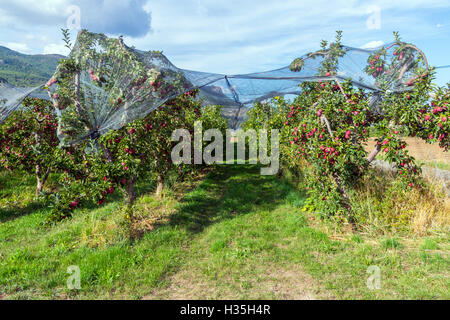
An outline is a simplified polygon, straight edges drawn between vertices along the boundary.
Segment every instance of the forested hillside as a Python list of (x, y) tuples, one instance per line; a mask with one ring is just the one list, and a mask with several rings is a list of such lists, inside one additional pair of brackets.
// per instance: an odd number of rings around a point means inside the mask
[(26, 55), (12, 50), (5, 47), (0, 46), (0, 78), (4, 78), (11, 84), (20, 87), (25, 87), (39, 85), (45, 83), (53, 75), (59, 60), (64, 57), (60, 55)]

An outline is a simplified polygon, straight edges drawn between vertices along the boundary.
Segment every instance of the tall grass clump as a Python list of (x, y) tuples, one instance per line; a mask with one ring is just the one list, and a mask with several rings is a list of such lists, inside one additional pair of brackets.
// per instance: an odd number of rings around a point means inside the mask
[(422, 187), (410, 190), (406, 190), (398, 185), (397, 181), (394, 176), (390, 173), (375, 169), (360, 184), (356, 185), (352, 195), (352, 202), (355, 213), (356, 220), (361, 228), (368, 232), (385, 233), (407, 231), (421, 236), (436, 232), (440, 233), (449, 231), (450, 225), (450, 199), (446, 194), (442, 187), (439, 183), (425, 180)]
[[(373, 167), (360, 183), (354, 185), (350, 193), (350, 199), (357, 229), (362, 232), (372, 234), (391, 234), (396, 232), (411, 233), (419, 236), (423, 236), (435, 233), (450, 233), (450, 199), (440, 183), (431, 181), (423, 181), (422, 188), (406, 189), (399, 185), (398, 179), (391, 173)], [(301, 169), (283, 169), (284, 179), (294, 186), (309, 193), (308, 189), (304, 183), (304, 178), (308, 173), (308, 165), (304, 164)], [(304, 203), (304, 210), (318, 214), (322, 218), (337, 222), (341, 221), (339, 216), (330, 216), (324, 213), (323, 203), (318, 203), (309, 197)]]

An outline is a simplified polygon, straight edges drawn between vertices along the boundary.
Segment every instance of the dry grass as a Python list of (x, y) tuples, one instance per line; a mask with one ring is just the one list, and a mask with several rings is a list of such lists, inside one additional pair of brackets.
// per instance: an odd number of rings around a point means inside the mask
[(80, 245), (84, 245), (89, 247), (94, 248), (102, 247), (108, 245), (113, 244), (117, 241), (118, 237), (119, 224), (116, 219), (109, 219), (105, 220), (96, 220), (89, 224), (89, 227), (85, 228), (82, 232), (80, 241)]
[(155, 227), (155, 225), (167, 222), (169, 218), (176, 210), (176, 206), (178, 202), (173, 195), (166, 195), (160, 198), (149, 196), (142, 197), (136, 207), (136, 212), (133, 220), (131, 229), (133, 234), (133, 238), (141, 238), (145, 233), (153, 231)]
[(140, 198), (135, 206), (135, 211), (131, 229), (133, 238), (140, 238), (146, 233), (154, 230), (156, 225), (164, 224), (169, 221), (169, 217), (177, 210), (177, 205), (187, 193), (192, 191), (203, 181), (210, 170), (205, 170), (197, 174), (191, 179), (178, 183), (170, 189), (164, 189), (160, 198), (152, 195), (147, 195)]
[(329, 299), (333, 298), (329, 293), (317, 288), (319, 283), (297, 265), (286, 265), (262, 264), (252, 266), (252, 270), (247, 272), (253, 276), (246, 277), (244, 282), (242, 275), (238, 276), (229, 270), (220, 275), (220, 279), (211, 279), (200, 270), (186, 269), (170, 277), (167, 281), (169, 284), (167, 287), (153, 290), (149, 295), (143, 297), (143, 300), (187, 300), (217, 299), (224, 300), (249, 299), (253, 300), (268, 299), (295, 300), (306, 300)]
[(425, 193), (421, 193), (415, 190), (411, 195), (412, 201), (416, 200), (416, 203), (412, 202), (410, 204), (414, 209), (410, 222), (410, 226), (413, 232), (419, 235), (425, 235), (434, 231), (439, 231), (450, 232), (450, 197), (446, 197), (439, 185), (430, 185), (431, 191)]
[[(366, 214), (360, 213), (367, 218), (366, 223), (379, 226), (379, 229), (385, 229), (387, 225), (391, 225), (394, 229), (406, 227), (417, 235), (425, 235), (434, 232), (448, 232), (450, 228), (450, 199), (443, 188), (442, 183), (428, 179), (426, 188), (421, 190), (413, 190), (409, 193), (398, 190), (392, 185), (394, 178), (391, 173), (379, 171), (376, 178), (372, 177), (363, 183), (356, 192), (356, 199), (360, 210), (365, 210)], [(445, 152), (436, 144), (428, 144), (421, 139), (413, 138), (404, 138), (408, 146), (407, 150), (418, 162), (428, 167), (435, 167), (446, 169), (450, 168), (450, 152)], [(373, 138), (369, 140), (366, 150), (371, 151), (376, 144)], [(378, 158), (382, 157), (381, 153)]]
[[(167, 222), (170, 216), (176, 211), (176, 207), (180, 200), (188, 193), (195, 189), (206, 176), (208, 171), (205, 171), (198, 174), (191, 179), (178, 183), (170, 189), (164, 189), (160, 198), (152, 194), (145, 194), (139, 197), (133, 207), (133, 219), (130, 229), (126, 231), (131, 233), (132, 238), (138, 239), (148, 232), (154, 231), (155, 225)], [(110, 209), (110, 213), (107, 219), (98, 220), (93, 217), (89, 224), (89, 227), (84, 229), (81, 234), (80, 245), (85, 245), (92, 248), (102, 247), (116, 243), (119, 239), (123, 230), (121, 226), (124, 221), (124, 213), (122, 208), (115, 206)]]
[(403, 190), (395, 184), (395, 177), (390, 173), (377, 170), (371, 177), (367, 177), (357, 188), (353, 197), (354, 207), (358, 220), (368, 232), (374, 230), (386, 233), (407, 229), (418, 235), (426, 235), (435, 232), (450, 232), (450, 198), (448, 197), (440, 184), (429, 182), (425, 188), (409, 190)]

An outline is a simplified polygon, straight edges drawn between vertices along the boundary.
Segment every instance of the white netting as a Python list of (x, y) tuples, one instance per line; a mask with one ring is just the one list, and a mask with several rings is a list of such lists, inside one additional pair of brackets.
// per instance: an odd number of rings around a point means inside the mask
[(0, 79), (0, 124), (4, 122), (7, 117), (18, 108), (23, 100), (28, 96), (39, 89), (39, 87), (33, 88), (17, 88), (11, 85), (5, 81)]
[[(157, 51), (144, 52), (126, 46), (121, 39), (109, 38), (103, 35), (82, 31), (78, 36), (76, 43), (66, 62), (60, 65), (54, 76), (48, 83), (49, 91), (59, 116), (59, 136), (64, 144), (74, 143), (89, 138), (94, 138), (110, 130), (117, 129), (137, 119), (141, 119), (167, 101), (183, 93), (199, 88), (202, 96), (208, 103), (229, 106), (239, 106), (238, 110), (245, 110), (244, 106), (276, 96), (300, 93), (299, 83), (307, 81), (351, 80), (355, 85), (374, 92), (389, 90), (395, 92), (410, 90), (415, 79), (429, 70), (426, 59), (422, 52), (412, 45), (398, 42), (383, 48), (368, 50), (347, 47), (333, 44), (327, 49), (308, 54), (294, 60), (290, 66), (275, 70), (257, 73), (237, 75), (226, 75), (186, 70), (177, 68), (161, 53)], [(7, 110), (4, 114), (10, 113), (22, 97), (0, 91), (0, 97), (7, 96), (7, 101), (2, 110)]]

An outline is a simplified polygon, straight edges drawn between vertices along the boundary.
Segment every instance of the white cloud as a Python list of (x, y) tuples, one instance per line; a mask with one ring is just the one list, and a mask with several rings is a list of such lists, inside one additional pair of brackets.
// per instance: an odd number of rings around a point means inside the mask
[(362, 49), (374, 49), (380, 47), (384, 45), (384, 42), (380, 40), (378, 41), (371, 41), (367, 43), (360, 47)]
[(0, 4), (2, 15), (8, 16), (15, 20), (18, 25), (33, 24), (52, 26), (59, 28), (66, 27), (71, 13), (68, 9), (73, 6), (77, 6), (80, 10), (81, 27), (89, 29), (95, 32), (130, 35), (136, 37), (145, 35), (150, 31), (151, 15), (143, 8), (148, 0), (124, 0), (120, 1), (112, 0), (43, 0), (39, 1), (29, 0), (0, 0)]
[[(343, 44), (355, 47), (372, 47), (393, 41), (392, 31), (397, 30), (405, 41), (423, 45), (433, 64), (436, 56), (440, 59), (436, 64), (448, 64), (446, 52), (450, 51), (450, 35), (447, 24), (439, 28), (437, 24), (443, 24), (450, 14), (450, 0), (371, 0), (370, 4), (381, 8), (381, 30), (369, 30), (367, 24), (369, 3), (357, 0), (287, 0), (279, 1), (230, 0), (218, 2), (214, 0), (124, 0), (119, 2), (111, 0), (43, 0), (38, 2), (30, 0), (0, 0), (0, 46), (10, 42), (27, 44), (32, 53), (63, 53), (60, 28), (65, 27), (67, 16), (66, 9), (71, 5), (79, 5), (81, 9), (81, 25), (95, 32), (102, 31), (109, 35), (124, 34), (126, 43), (142, 50), (162, 50), (176, 66), (187, 69), (231, 74), (263, 71), (286, 66), (295, 58), (320, 47), (320, 39), (333, 40), (335, 31), (340, 29), (344, 31)], [(439, 45), (440, 50), (434, 50), (433, 40)], [(77, 33), (72, 30), (72, 41)], [(151, 16), (151, 28), (147, 23)], [(35, 38), (26, 36), (31, 33)]]
[(28, 44), (22, 43), (13, 42), (9, 42), (5, 45), (9, 48), (16, 51), (23, 53), (28, 53), (32, 50), (26, 45)]
[[(333, 40), (335, 30), (344, 30), (343, 44), (356, 47), (373, 40), (383, 39), (385, 43), (393, 41), (392, 31), (398, 30), (406, 41), (416, 42), (417, 35), (423, 35), (426, 39), (435, 29), (435, 22), (426, 19), (423, 14), (425, 9), (450, 7), (448, 0), (390, 0), (372, 1), (371, 4), (376, 5), (381, 9), (382, 23), (380, 30), (367, 30), (366, 21), (370, 16), (367, 12), (368, 4), (357, 0), (337, 0), (332, 2), (324, 0), (297, 0), (271, 1), (229, 0), (225, 2), (218, 2), (214, 0), (153, 0), (148, 2), (145, 9), (152, 12), (152, 26), (153, 32), (140, 39), (126, 37), (125, 42), (144, 50), (161, 49), (175, 65), (182, 68), (221, 73), (238, 73), (253, 72), (285, 66), (298, 56), (319, 48), (321, 39)], [(382, 45), (379, 41), (374, 46)]]
[(45, 54), (58, 54), (67, 56), (70, 52), (68, 48), (66, 48), (63, 44), (59, 44), (51, 43), (53, 44), (49, 44), (44, 47), (43, 52)]

